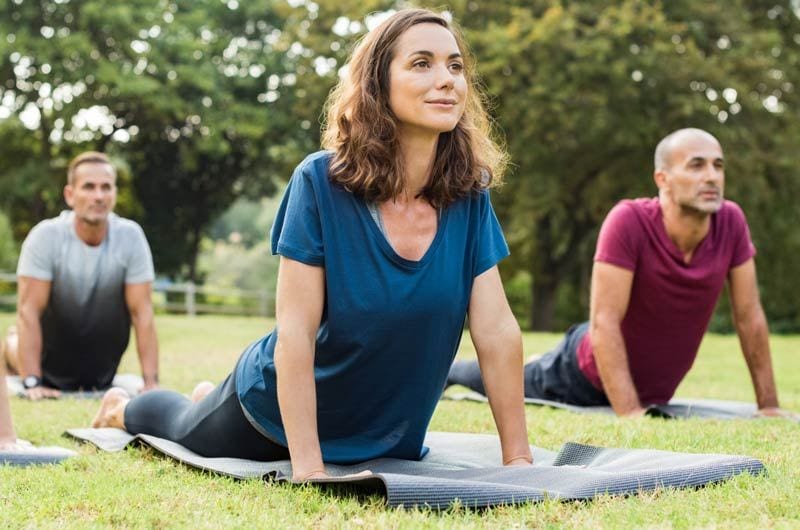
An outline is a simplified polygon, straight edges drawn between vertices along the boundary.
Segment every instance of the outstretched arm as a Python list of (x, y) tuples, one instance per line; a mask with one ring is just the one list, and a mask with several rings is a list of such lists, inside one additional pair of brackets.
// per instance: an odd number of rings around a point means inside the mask
[(323, 464), (317, 424), (316, 385), (314, 375), (314, 361), (317, 333), (321, 320), (325, 294), (324, 271), (322, 267), (312, 266), (281, 256), (278, 275), (276, 300), (277, 340), (274, 357), (277, 381), (278, 401), (292, 463), (293, 481), (327, 477)]
[(125, 300), (131, 315), (132, 323), (136, 334), (137, 350), (141, 366), (145, 391), (157, 388), (158, 384), (158, 343), (154, 319), (151, 295), (151, 282), (135, 284), (125, 284)]
[[(23, 378), (32, 375), (41, 378), (42, 374), (41, 362), (42, 348), (42, 334), (40, 318), (48, 303), (51, 289), (51, 282), (23, 276), (18, 276), (18, 298), (17, 321), (18, 341), (17, 364), (14, 368)], [(26, 390), (27, 396), (34, 400), (51, 397), (58, 397), (61, 393), (55, 389), (39, 386)]]
[(522, 341), (520, 328), (508, 305), (497, 267), (495, 266), (474, 278), (469, 307), (469, 324), (470, 334), (477, 353), (485, 388), (501, 441), (504, 465), (521, 465), (533, 463), (528, 440), (524, 408)]
[(615, 413), (620, 416), (642, 416), (645, 411), (641, 404), (630, 372), (626, 347), (621, 329), (621, 324), (628, 307), (633, 279), (633, 271), (603, 262), (595, 262), (593, 269), (590, 308), (590, 335), (593, 352), (605, 393)]
[(733, 317), (740, 343), (752, 380), (760, 413), (764, 415), (782, 415), (779, 406), (771, 358), (767, 321), (760, 302), (754, 261), (752, 258), (744, 263), (732, 269), (729, 274), (730, 295)]

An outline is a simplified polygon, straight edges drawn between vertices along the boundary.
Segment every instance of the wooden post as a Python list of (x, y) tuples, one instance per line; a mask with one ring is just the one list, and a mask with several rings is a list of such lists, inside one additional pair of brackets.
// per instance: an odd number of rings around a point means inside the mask
[(185, 303), (186, 311), (187, 316), (196, 316), (196, 302), (195, 297), (196, 287), (194, 283), (190, 281), (186, 285)]

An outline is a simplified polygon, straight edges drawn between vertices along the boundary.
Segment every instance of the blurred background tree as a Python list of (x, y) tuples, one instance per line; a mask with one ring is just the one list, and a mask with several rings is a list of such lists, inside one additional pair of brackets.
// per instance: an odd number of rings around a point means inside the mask
[(0, 210), (0, 271), (7, 270), (12, 270), (16, 268), (16, 264), (18, 252), (12, 232), (10, 223), (5, 213)]
[(668, 131), (687, 126), (703, 127), (719, 137), (728, 156), (728, 196), (741, 203), (749, 215), (755, 240), (762, 252), (759, 261), (766, 304), (774, 319), (784, 319), (780, 289), (787, 283), (774, 283), (772, 271), (783, 254), (771, 242), (797, 244), (792, 228), (800, 219), (798, 210), (776, 195), (779, 189), (797, 186), (796, 170), (783, 165), (770, 180), (767, 165), (792, 158), (786, 144), (778, 145), (777, 136), (798, 139), (796, 105), (791, 105), (783, 92), (793, 92), (793, 84), (786, 78), (798, 71), (782, 48), (789, 47), (796, 53), (797, 16), (787, 8), (771, 14), (767, 3), (738, 1), (723, 3), (670, 2), (656, 3), (629, 0), (620, 2), (513, 1), (493, 6), (464, 1), (460, 18), (480, 62), (480, 71), (493, 98), (495, 114), (505, 133), (515, 166), (506, 187), (514, 193), (499, 193), (494, 201), (503, 218), (513, 253), (503, 275), (530, 286), (527, 314), (529, 329), (564, 328), (570, 322), (586, 318), (592, 255), (598, 228), (609, 208), (621, 198), (656, 195), (652, 179), (654, 146)]
[[(153, 246), (158, 270), (175, 278), (204, 279), (239, 285), (271, 268), (248, 254), (266, 252), (267, 226), (243, 221), (270, 205), (261, 202), (306, 154), (318, 148), (322, 106), (355, 40), (401, 2), (373, 0), (197, 1), (126, 2), (5, 0), (0, 9), (0, 207), (9, 214), (18, 242), (34, 222), (60, 209), (65, 164), (73, 154), (89, 148), (109, 150), (123, 167), (126, 189), (118, 210), (141, 221)], [(793, 204), (800, 187), (796, 154), (800, 132), (796, 80), (800, 55), (800, 1), (732, 0), (726, 3), (620, 1), (510, 0), (503, 2), (453, 0), (449, 6), (478, 59), (478, 70), (491, 98), (487, 102), (514, 162), (505, 187), (492, 195), (513, 253), (500, 267), (516, 314), (529, 329), (560, 329), (587, 316), (588, 283), (597, 231), (607, 211), (621, 198), (656, 195), (651, 172), (654, 145), (669, 131), (689, 125), (707, 129), (719, 137), (727, 155), (728, 196), (745, 207), (759, 254), (757, 259), (764, 304), (774, 330), (800, 330), (800, 312), (793, 298), (800, 276), (794, 254), (800, 251), (800, 210)], [(724, 301), (711, 325), (718, 330), (731, 329)]]

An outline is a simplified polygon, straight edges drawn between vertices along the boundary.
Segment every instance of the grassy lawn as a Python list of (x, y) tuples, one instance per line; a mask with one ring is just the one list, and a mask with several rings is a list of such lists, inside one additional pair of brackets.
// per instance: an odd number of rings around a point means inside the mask
[[(763, 460), (769, 476), (743, 477), (695, 491), (667, 490), (630, 498), (603, 497), (593, 502), (560, 503), (555, 501), (475, 512), (457, 508), (440, 513), (423, 510), (388, 510), (379, 498), (342, 498), (313, 488), (263, 484), (259, 481), (240, 482), (195, 471), (139, 448), (115, 454), (103, 454), (60, 437), (65, 428), (89, 425), (98, 402), (72, 401), (28, 402), (14, 398), (11, 405), (19, 435), (37, 444), (69, 446), (81, 454), (62, 466), (18, 469), (0, 466), (0, 528), (108, 527), (277, 528), (399, 527), (408, 528), (492, 527), (651, 528), (797, 528), (800, 524), (800, 472), (795, 460), (800, 453), (799, 425), (779, 420), (707, 421), (621, 420), (527, 407), (530, 443), (553, 450), (569, 440), (611, 447), (652, 448), (677, 451), (746, 454)], [(270, 329), (272, 323), (263, 319), (227, 317), (181, 317), (163, 316), (156, 317), (161, 347), (161, 377), (163, 386), (188, 393), (199, 380), (222, 381), (245, 345)], [(708, 336), (695, 366), (678, 392), (678, 396), (753, 400), (751, 384), (735, 336)], [(494, 433), (494, 427), (488, 405), (445, 401), (440, 404), (431, 423), (431, 430)], [(798, 337), (774, 337), (772, 344), (782, 406), (800, 411), (800, 360), (794, 355), (800, 344)], [(525, 334), (525, 354), (543, 352), (560, 340), (557, 334)], [(139, 372), (134, 348), (123, 359), (122, 372)], [(465, 358), (475, 355), (467, 338), (459, 355)], [(0, 312), (0, 329), (5, 329), (14, 315)]]

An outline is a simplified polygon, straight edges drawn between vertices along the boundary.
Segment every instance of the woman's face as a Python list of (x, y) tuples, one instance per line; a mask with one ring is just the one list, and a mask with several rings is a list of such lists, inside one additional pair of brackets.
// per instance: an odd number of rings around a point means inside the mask
[(400, 124), (401, 134), (436, 134), (453, 130), (463, 114), (467, 89), (463, 59), (454, 36), (448, 29), (434, 23), (426, 23), (413, 26), (400, 36), (395, 46), (389, 70), (390, 77), (389, 100), (390, 106)]

